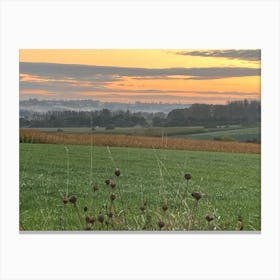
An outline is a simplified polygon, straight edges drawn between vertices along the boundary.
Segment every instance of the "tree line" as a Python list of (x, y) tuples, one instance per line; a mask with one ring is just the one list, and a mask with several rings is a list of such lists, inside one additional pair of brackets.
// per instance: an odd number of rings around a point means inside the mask
[(132, 113), (129, 111), (124, 111), (112, 112), (107, 109), (102, 109), (104, 110), (96, 111), (50, 111), (46, 113), (33, 113), (29, 119), (21, 119), (21, 126), (38, 127), (96, 127), (96, 126), (112, 128), (116, 126), (119, 127), (130, 127), (138, 125), (143, 126), (147, 125), (145, 118), (139, 113)]
[(260, 101), (254, 100), (250, 101), (246, 100), (229, 102), (225, 105), (199, 104), (192, 104), (189, 108), (172, 110), (167, 116), (166, 118), (162, 118), (158, 117), (153, 118), (153, 126), (191, 126), (202, 125), (210, 127), (219, 125), (242, 124), (253, 124), (261, 121), (261, 106)]
[(46, 113), (34, 113), (28, 118), (20, 118), (20, 126), (37, 127), (94, 127), (98, 126), (111, 128), (116, 127), (151, 126), (194, 126), (201, 125), (209, 127), (220, 125), (241, 124), (254, 124), (261, 121), (261, 106), (260, 101), (253, 100), (251, 101), (246, 100), (229, 102), (225, 105), (199, 104), (192, 104), (189, 108), (179, 109), (175, 109), (169, 112), (168, 115), (161, 113), (149, 113), (143, 112), (133, 113), (129, 111), (118, 111), (114, 112), (107, 109), (96, 111), (50, 111)]

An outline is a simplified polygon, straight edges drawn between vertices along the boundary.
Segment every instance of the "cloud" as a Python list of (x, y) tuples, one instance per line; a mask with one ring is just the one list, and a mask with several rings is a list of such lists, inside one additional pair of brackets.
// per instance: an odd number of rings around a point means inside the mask
[(231, 59), (235, 59), (248, 61), (259, 62), (261, 59), (261, 50), (259, 49), (248, 49), (244, 50), (232, 49), (228, 49), (226, 50), (211, 50), (203, 51), (205, 50), (197, 51), (184, 51), (176, 52), (177, 55), (197, 56), (206, 57), (219, 57)]
[(157, 80), (160, 76), (164, 79), (171, 76), (184, 76), (188, 79), (213, 79), (233, 77), (258, 76), (260, 75), (260, 69), (256, 68), (240, 67), (215, 67), (193, 68), (144, 68), (126, 67), (104, 66), (69, 64), (43, 63), (39, 63), (21, 62), (19, 68), (21, 74), (33, 75), (39, 77), (43, 77), (46, 79), (72, 79), (88, 81), (105, 82), (119, 81), (126, 77), (131, 77), (140, 79), (149, 77), (150, 78), (155, 77)]
[(241, 92), (233, 91), (229, 92), (213, 91), (199, 91), (177, 90), (162, 90), (150, 88), (151, 89), (126, 89), (112, 88), (105, 86), (100, 85), (96, 86), (92, 83), (85, 85), (81, 85), (73, 83), (61, 82), (41, 82), (25, 81), (21, 83), (20, 90), (26, 92), (31, 90), (33, 91), (37, 90), (39, 91), (43, 90), (47, 92), (57, 92), (71, 94), (75, 93), (82, 94), (82, 92), (87, 92), (85, 93), (92, 92), (93, 95), (95, 91), (96, 92), (111, 93), (131, 93), (136, 94), (138, 93), (150, 95), (151, 94), (158, 94), (157, 96), (163, 95), (174, 94), (188, 94), (211, 95), (221, 95), (255, 96), (259, 94), (255, 92)]
[[(164, 99), (183, 99), (194, 98), (194, 95), (184, 95), (186, 96), (178, 95), (162, 95), (150, 94), (146, 95), (140, 94), (135, 94), (131, 95), (127, 94), (121, 94), (113, 93), (109, 94), (91, 93), (86, 93), (85, 95), (89, 96), (89, 95), (96, 98), (133, 98), (140, 99), (144, 98), (159, 99), (163, 100)], [(216, 94), (210, 93), (195, 94), (195, 98), (205, 98), (205, 95), (210, 95), (206, 97), (208, 99), (212, 97), (219, 98), (221, 98), (220, 95), (224, 98), (227, 99), (230, 97), (234, 97), (238, 98), (246, 96), (246, 98), (250, 97), (253, 98), (257, 98), (258, 94), (254, 93), (229, 93), (225, 92), (221, 93), (217, 92), (218, 97)]]
[[(260, 69), (243, 67), (222, 67), (190, 68), (146, 68), (126, 67), (104, 66), (46, 63), (38, 63), (20, 62), (20, 92), (26, 96), (30, 94), (34, 95), (37, 90), (40, 97), (40, 91), (48, 92), (56, 97), (73, 98), (80, 98), (86, 96), (94, 98), (107, 99), (114, 98), (140, 100), (143, 98), (148, 99), (169, 100), (184, 100), (184, 98), (193, 98), (195, 93), (200, 99), (204, 96), (208, 99), (218, 95), (222, 100), (226, 96), (234, 96), (242, 98), (254, 98), (259, 95), (258, 93), (203, 91), (189, 91), (183, 88), (180, 90), (169, 90), (153, 88), (128, 88), (127, 78), (140, 80), (157, 79), (187, 80), (189, 79), (198, 80), (217, 79), (233, 77), (260, 76)], [(115, 88), (113, 82), (118, 82), (127, 88)]]

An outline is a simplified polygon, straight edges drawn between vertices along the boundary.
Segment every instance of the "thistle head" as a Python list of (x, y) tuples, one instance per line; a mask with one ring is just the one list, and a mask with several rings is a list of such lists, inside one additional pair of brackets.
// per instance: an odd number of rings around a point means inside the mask
[(117, 177), (120, 176), (121, 173), (119, 169), (117, 167), (115, 170), (115, 174)]
[(192, 192), (192, 194), (191, 194), (193, 198), (194, 198), (198, 201), (202, 198), (202, 194), (199, 192)]
[(111, 181), (110, 184), (110, 185), (113, 190), (116, 186), (116, 182), (115, 181)]
[(214, 218), (212, 215), (208, 214), (205, 216), (205, 220), (206, 218), (207, 222), (210, 222), (215, 219)]
[(110, 200), (113, 201), (116, 199), (116, 196), (113, 192), (110, 196)]
[(63, 204), (67, 204), (69, 201), (68, 197), (67, 196), (63, 196), (62, 199)]
[(168, 205), (167, 204), (163, 204), (162, 207), (162, 209), (165, 213), (168, 209)]
[(161, 220), (159, 220), (158, 223), (159, 228), (162, 229), (165, 225), (165, 223)]
[(76, 204), (77, 200), (77, 196), (73, 195), (72, 195), (68, 198), (69, 200), (72, 204)]

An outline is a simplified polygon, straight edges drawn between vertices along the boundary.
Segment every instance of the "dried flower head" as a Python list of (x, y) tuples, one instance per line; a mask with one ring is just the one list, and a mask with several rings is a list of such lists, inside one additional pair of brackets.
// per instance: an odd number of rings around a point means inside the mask
[(243, 219), (239, 214), (236, 226), (236, 230), (243, 230), (244, 226), (243, 225)]
[(113, 190), (116, 186), (116, 182), (115, 181), (111, 181), (110, 184), (110, 185)]
[(192, 192), (192, 194), (191, 194), (193, 198), (195, 198), (197, 201), (201, 199), (202, 198), (202, 194), (199, 192)]
[(85, 220), (86, 220), (87, 223), (89, 223), (93, 224), (95, 222), (95, 218), (94, 217), (86, 216)]
[(113, 213), (111, 211), (107, 213), (107, 215), (110, 219), (111, 218), (113, 217)]
[(187, 181), (191, 179), (192, 177), (190, 173), (186, 173), (184, 176), (184, 177)]
[(161, 219), (159, 222), (158, 220), (158, 225), (161, 230), (165, 225), (165, 224)]
[(236, 225), (236, 230), (243, 230), (243, 222), (239, 221), (238, 221)]
[(72, 194), (69, 198), (69, 201), (74, 204), (76, 204), (77, 200), (77, 196), (73, 195)]
[(168, 205), (167, 204), (163, 204), (162, 207), (162, 209), (165, 213), (168, 209)]
[(84, 208), (84, 212), (87, 212), (88, 208), (86, 205)]
[(205, 216), (205, 219), (209, 222), (210, 222), (215, 219), (214, 218), (212, 215), (208, 214)]
[(63, 196), (62, 199), (63, 204), (67, 204), (69, 200), (67, 196)]
[(121, 173), (119, 169), (117, 167), (115, 170), (115, 174), (116, 176), (120, 176)]
[(111, 181), (112, 180), (108, 179), (104, 181), (106, 182), (105, 183), (108, 185), (109, 185)]
[(116, 196), (113, 192), (110, 196), (111, 201), (114, 201), (116, 198)]
[(104, 217), (102, 213), (99, 213), (98, 217), (98, 221), (101, 223), (105, 222), (104, 221)]

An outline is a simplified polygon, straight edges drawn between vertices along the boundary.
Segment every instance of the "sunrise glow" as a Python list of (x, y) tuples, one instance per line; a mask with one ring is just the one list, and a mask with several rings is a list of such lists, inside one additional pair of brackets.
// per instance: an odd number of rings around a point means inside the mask
[(204, 50), (197, 50), (20, 50), (20, 99), (36, 98), (41, 99), (90, 99), (103, 101), (126, 102), (130, 103), (138, 101), (145, 102), (192, 103), (204, 103), (223, 104), (230, 100), (249, 99), (260, 99), (260, 69), (261, 63), (260, 50)]

